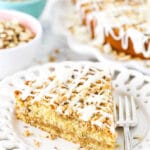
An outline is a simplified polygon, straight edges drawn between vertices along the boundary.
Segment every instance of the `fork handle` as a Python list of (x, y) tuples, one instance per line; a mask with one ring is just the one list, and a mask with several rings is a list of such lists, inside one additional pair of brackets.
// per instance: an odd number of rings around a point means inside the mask
[(130, 132), (129, 126), (124, 126), (124, 150), (132, 150), (132, 140)]

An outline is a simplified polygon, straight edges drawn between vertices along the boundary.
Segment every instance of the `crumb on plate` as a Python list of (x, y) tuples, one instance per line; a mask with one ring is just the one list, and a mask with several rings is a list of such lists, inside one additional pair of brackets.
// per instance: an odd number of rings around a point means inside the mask
[(33, 133), (28, 130), (25, 130), (23, 134), (25, 137), (28, 137), (33, 135)]
[(34, 141), (35, 146), (39, 148), (41, 144), (39, 141), (35, 140)]

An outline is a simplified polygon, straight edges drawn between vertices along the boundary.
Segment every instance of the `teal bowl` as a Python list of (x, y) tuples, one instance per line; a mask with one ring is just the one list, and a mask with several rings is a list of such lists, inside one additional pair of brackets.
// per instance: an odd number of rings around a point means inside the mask
[(42, 12), (44, 9), (47, 2), (47, 0), (30, 0), (18, 1), (14, 1), (0, 0), (0, 9), (9, 9), (16, 10), (27, 13), (37, 18), (41, 16), (40, 15), (42, 14)]

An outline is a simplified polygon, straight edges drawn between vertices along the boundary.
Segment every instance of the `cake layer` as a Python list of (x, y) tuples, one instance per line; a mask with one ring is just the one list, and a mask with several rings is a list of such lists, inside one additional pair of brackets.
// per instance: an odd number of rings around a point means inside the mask
[(54, 112), (52, 106), (50, 110), (49, 105), (46, 106), (45, 102), (43, 101), (32, 104), (29, 102), (21, 102), (23, 101), (18, 99), (16, 105), (16, 115), (18, 119), (22, 120), (51, 134), (55, 137), (60, 137), (72, 142), (77, 143), (81, 145), (81, 147), (85, 147), (87, 149), (98, 150), (96, 149), (103, 150), (114, 150), (115, 142), (115, 135), (109, 132), (108, 128), (101, 129), (94, 125), (92, 125), (88, 122), (84, 122), (84, 121), (69, 117), (62, 116), (55, 112)]
[[(129, 56), (145, 59), (150, 59), (149, 57), (145, 57), (142, 52), (136, 53), (135, 52), (133, 42), (129, 36), (127, 39), (128, 46), (125, 48), (123, 48), (122, 43), (122, 39), (117, 39), (119, 40), (114, 39), (114, 36), (113, 38), (112, 34), (108, 34), (105, 38), (105, 43), (109, 43), (111, 45), (112, 49), (118, 52), (119, 53), (124, 52), (126, 54), (131, 55)], [(113, 34), (117, 35), (118, 35), (120, 31), (119, 30), (118, 28), (114, 28), (113, 30)], [(149, 44), (149, 40), (148, 40), (146, 41), (145, 41), (144, 45), (145, 49), (147, 49)], [(125, 33), (124, 36), (126, 36), (125, 34), (127, 33)]]
[[(87, 148), (94, 149), (102, 147), (108, 149), (114, 149), (116, 137), (114, 120), (113, 107), (112, 91), (111, 84), (111, 79), (109, 70), (104, 63), (75, 62), (67, 62), (65, 63), (52, 63), (46, 66), (40, 67), (41, 70), (38, 76), (31, 75), (31, 77), (25, 79), (24, 83), (19, 84), (19, 88), (15, 91), (16, 103), (16, 114), (17, 118), (22, 120), (30, 124), (40, 128), (48, 132), (53, 132), (59, 137), (61, 137), (73, 142), (76, 142)], [(74, 134), (77, 136), (74, 141)], [(89, 142), (84, 141), (86, 138)]]

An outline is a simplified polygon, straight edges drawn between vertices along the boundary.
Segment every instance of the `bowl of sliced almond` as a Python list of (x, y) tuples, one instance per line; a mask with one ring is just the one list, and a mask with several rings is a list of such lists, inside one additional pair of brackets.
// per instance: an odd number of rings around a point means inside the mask
[(41, 25), (39, 21), (33, 17), (27, 14), (15, 11), (9, 10), (0, 10), (0, 78), (2, 78), (8, 75), (33, 64), (35, 58), (36, 58), (39, 51), (40, 50), (42, 33), (42, 29)]

